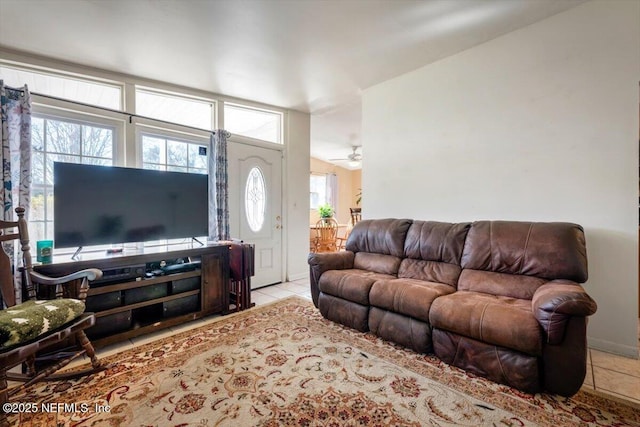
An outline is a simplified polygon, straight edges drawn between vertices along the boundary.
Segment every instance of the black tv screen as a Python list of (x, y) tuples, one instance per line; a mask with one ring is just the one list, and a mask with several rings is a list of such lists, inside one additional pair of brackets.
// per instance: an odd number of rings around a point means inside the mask
[(206, 236), (208, 232), (208, 176), (199, 174), (65, 163), (55, 162), (54, 167), (54, 247), (62, 248), (121, 243)]

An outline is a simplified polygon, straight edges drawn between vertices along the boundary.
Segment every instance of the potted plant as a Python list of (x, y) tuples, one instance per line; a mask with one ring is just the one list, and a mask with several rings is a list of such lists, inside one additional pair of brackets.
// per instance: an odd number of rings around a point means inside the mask
[(320, 218), (325, 219), (327, 219), (333, 217), (334, 213), (334, 211), (331, 205), (327, 203), (318, 207), (318, 211)]

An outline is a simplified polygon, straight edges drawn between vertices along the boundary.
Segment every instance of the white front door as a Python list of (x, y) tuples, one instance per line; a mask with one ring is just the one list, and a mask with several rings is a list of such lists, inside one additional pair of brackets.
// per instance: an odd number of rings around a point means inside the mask
[(228, 150), (229, 199), (231, 237), (239, 238), (245, 242), (255, 244), (255, 275), (252, 279), (252, 289), (281, 282), (283, 274), (282, 247), (282, 151), (274, 150), (229, 141)]

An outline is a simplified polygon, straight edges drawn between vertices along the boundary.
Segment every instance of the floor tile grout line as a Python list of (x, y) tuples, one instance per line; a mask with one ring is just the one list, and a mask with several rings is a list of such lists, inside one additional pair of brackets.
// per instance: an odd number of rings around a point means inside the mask
[(640, 375), (636, 374), (633, 374), (628, 372), (624, 372), (614, 369), (598, 365), (593, 365), (593, 368), (597, 367), (598, 368), (617, 373), (618, 374), (632, 377), (640, 379)]
[(591, 352), (591, 349), (588, 349), (589, 353), (589, 363), (591, 374), (592, 382), (594, 390), (596, 389), (595, 376), (595, 374), (593, 364), (593, 356)]

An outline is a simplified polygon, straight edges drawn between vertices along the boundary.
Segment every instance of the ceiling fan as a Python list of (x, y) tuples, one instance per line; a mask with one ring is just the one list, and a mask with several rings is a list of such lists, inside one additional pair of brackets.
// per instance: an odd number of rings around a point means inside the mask
[(345, 158), (337, 158), (329, 159), (329, 161), (347, 161), (349, 162), (349, 166), (354, 167), (359, 166), (359, 165), (362, 160), (362, 154), (358, 153), (357, 151), (361, 146), (354, 145), (353, 147), (352, 145), (352, 153), (350, 154)]

